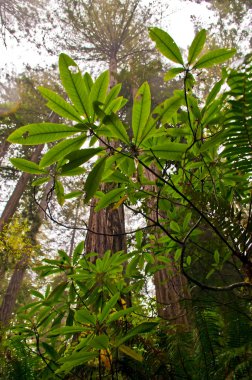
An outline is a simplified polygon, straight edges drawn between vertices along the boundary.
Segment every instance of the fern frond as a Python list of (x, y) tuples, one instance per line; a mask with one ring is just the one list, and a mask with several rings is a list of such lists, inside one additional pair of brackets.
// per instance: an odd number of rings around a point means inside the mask
[(251, 113), (252, 107), (252, 56), (250, 55), (241, 67), (239, 71), (232, 70), (228, 78), (228, 85), (230, 86), (230, 90), (228, 99), (229, 109), (226, 114), (224, 125), (223, 144), (224, 149), (220, 156), (226, 157), (227, 163), (231, 170), (248, 174), (248, 173), (252, 173), (252, 117)]

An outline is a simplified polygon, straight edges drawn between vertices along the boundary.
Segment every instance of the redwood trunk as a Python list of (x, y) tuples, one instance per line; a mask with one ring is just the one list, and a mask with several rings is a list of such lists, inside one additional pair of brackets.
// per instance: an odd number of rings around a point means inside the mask
[[(96, 252), (101, 258), (108, 249), (113, 253), (121, 250), (126, 251), (127, 247), (126, 243), (125, 228), (124, 211), (123, 206), (118, 206), (120, 207), (115, 209), (111, 206), (96, 213), (94, 209), (97, 203), (96, 199), (92, 199), (90, 209), (90, 214), (88, 224), (88, 229), (85, 246), (86, 252)], [(115, 57), (112, 57), (109, 62), (110, 78), (110, 87), (113, 87), (117, 82), (116, 76), (117, 70), (117, 61)], [(105, 192), (112, 190), (111, 184), (102, 184), (101, 190)]]
[[(162, 318), (168, 320), (177, 325), (188, 325), (188, 317), (186, 311), (186, 309), (181, 306), (181, 300), (189, 297), (186, 278), (181, 273), (174, 260), (173, 254), (169, 254), (170, 263), (169, 267), (157, 271), (154, 275), (154, 282), (156, 294), (157, 307), (158, 315)], [(149, 206), (151, 210), (155, 210), (150, 212), (150, 217), (154, 220), (156, 220), (156, 208), (154, 198)], [(145, 169), (145, 176), (151, 181), (155, 181), (156, 179), (155, 175)], [(157, 188), (154, 184), (149, 190), (157, 192)], [(164, 219), (168, 216), (165, 215), (159, 215)], [(155, 231), (154, 234), (161, 234)]]
[(16, 265), (14, 271), (12, 275), (6, 291), (4, 295), (2, 303), (0, 309), (0, 327), (7, 327), (14, 311), (17, 298), (23, 281), (26, 270), (28, 265), (29, 257), (24, 255), (20, 261)]

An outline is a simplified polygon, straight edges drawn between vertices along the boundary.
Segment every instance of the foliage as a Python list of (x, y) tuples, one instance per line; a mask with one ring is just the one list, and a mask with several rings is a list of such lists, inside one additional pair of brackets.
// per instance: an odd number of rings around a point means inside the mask
[[(235, 49), (218, 49), (205, 53), (203, 49), (206, 38), (205, 30), (198, 33), (190, 46), (187, 61), (173, 39), (164, 30), (154, 27), (150, 29), (150, 35), (160, 52), (178, 65), (166, 74), (167, 81), (179, 74), (183, 76), (183, 87), (152, 110), (150, 87), (146, 81), (141, 85), (134, 98), (131, 125), (126, 124), (120, 114), (126, 100), (119, 96), (119, 86), (109, 89), (109, 72), (104, 72), (94, 82), (88, 73), (83, 76), (77, 64), (65, 54), (61, 54), (59, 61), (60, 76), (69, 101), (50, 90), (40, 89), (41, 93), (48, 101), (48, 106), (62, 117), (70, 119), (71, 124), (42, 123), (30, 124), (13, 132), (9, 137), (10, 142), (28, 145), (58, 142), (43, 155), (38, 165), (20, 158), (12, 159), (13, 165), (27, 172), (41, 175), (35, 185), (43, 185), (43, 179), (52, 178), (58, 203), (62, 205), (67, 198), (61, 178), (66, 175), (87, 172), (84, 188), (74, 194), (88, 204), (92, 196), (97, 198), (96, 210), (108, 207), (117, 208), (122, 204), (134, 213), (145, 218), (147, 228), (160, 231), (158, 235), (136, 232), (136, 249), (129, 254), (106, 252), (102, 258), (91, 252), (83, 256), (83, 244), (78, 245), (72, 257), (60, 250), (58, 260), (45, 259), (45, 265), (38, 268), (42, 276), (58, 275), (58, 284), (44, 292), (32, 291), (37, 300), (22, 308), (20, 317), (24, 322), (14, 328), (32, 348), (33, 346), (42, 360), (38, 375), (45, 379), (54, 376), (62, 378), (95, 378), (123, 376), (127, 378), (198, 378), (203, 379), (245, 376), (249, 371), (251, 352), (250, 319), (247, 336), (242, 332), (237, 351), (233, 352), (232, 328), (224, 328), (224, 314), (217, 309), (200, 305), (191, 309), (192, 326), (172, 326), (170, 322), (157, 323), (156, 316), (146, 314), (147, 299), (141, 304), (139, 300), (145, 280), (161, 269), (169, 271), (175, 264), (191, 283), (207, 290), (224, 291), (236, 289), (239, 296), (249, 295), (252, 280), (251, 247), (251, 188), (250, 179), (246, 172), (251, 166), (249, 162), (240, 163), (239, 156), (246, 154), (247, 162), (250, 157), (251, 110), (251, 62), (246, 70), (230, 71), (223, 69), (222, 79), (214, 86), (205, 100), (196, 97), (193, 90), (198, 71), (224, 62), (235, 54)], [(106, 182), (114, 184), (113, 190), (99, 191), (99, 185)], [(227, 83), (231, 89), (223, 92), (222, 85)], [(129, 305), (128, 297), (131, 292), (133, 305)], [(98, 141), (102, 142), (100, 149), (95, 145)], [(195, 366), (201, 370), (195, 376)], [(151, 335), (154, 328), (158, 336)], [(192, 289), (192, 306), (194, 294)]]
[(27, 256), (30, 257), (34, 253), (35, 247), (32, 243), (28, 236), (30, 229), (30, 227), (27, 220), (20, 221), (22, 220), (15, 218), (9, 224), (4, 226), (3, 230), (0, 234), (0, 251), (1, 269), (6, 268), (6, 269), (12, 267), (22, 256), (25, 250)]

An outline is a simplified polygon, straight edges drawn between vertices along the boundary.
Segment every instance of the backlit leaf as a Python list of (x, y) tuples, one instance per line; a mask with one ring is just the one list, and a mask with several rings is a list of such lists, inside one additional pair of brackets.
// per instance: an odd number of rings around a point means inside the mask
[(183, 59), (180, 50), (173, 39), (172, 38), (168, 33), (163, 30), (156, 27), (152, 27), (150, 28), (149, 29), (149, 33), (150, 37), (156, 44), (157, 49), (166, 57), (172, 61), (180, 64), (183, 65)]
[(86, 138), (87, 137), (79, 136), (79, 137), (71, 139), (65, 140), (52, 147), (42, 158), (39, 165), (41, 169), (42, 168), (49, 166), (55, 162), (61, 159), (68, 154), (74, 150), (76, 150), (82, 146)]
[(89, 174), (85, 183), (84, 189), (86, 193), (85, 201), (86, 203), (93, 197), (99, 186), (105, 167), (106, 159), (108, 157), (103, 157), (98, 161)]
[(212, 66), (218, 64), (222, 63), (229, 59), (236, 53), (236, 49), (227, 49), (223, 48), (225, 49), (217, 49), (208, 53), (207, 53), (200, 58), (193, 67), (195, 69), (207, 68)]
[(76, 168), (86, 162), (91, 158), (98, 154), (100, 152), (106, 148), (99, 147), (97, 148), (92, 148), (82, 149), (71, 153), (66, 156), (65, 159), (69, 160), (69, 163), (65, 164), (62, 168), (61, 174), (62, 173), (63, 174), (68, 171), (72, 169)]
[(146, 81), (139, 89), (136, 94), (133, 105), (132, 116), (132, 125), (133, 133), (136, 145), (140, 140), (145, 126), (148, 120), (150, 114), (151, 104), (151, 97), (149, 85)]
[(80, 131), (80, 129), (62, 124), (48, 123), (39, 123), (35, 124), (31, 124), (21, 127), (16, 130), (8, 137), (8, 142), (26, 145), (37, 145), (45, 143), (50, 142), (56, 141), (75, 134)]
[(120, 197), (125, 191), (125, 189), (123, 188), (116, 188), (105, 194), (99, 201), (95, 208), (95, 210), (96, 212), (108, 206), (112, 203), (114, 203), (118, 201)]
[(63, 53), (61, 53), (59, 59), (59, 63), (60, 77), (63, 85), (69, 97), (80, 114), (84, 117), (90, 116), (90, 110), (89, 97), (87, 92), (86, 83), (85, 83), (79, 68), (78, 66), (70, 57)]
[(22, 171), (27, 173), (34, 174), (45, 174), (46, 172), (46, 171), (41, 169), (38, 164), (34, 163), (36, 162), (29, 161), (25, 159), (21, 158), (11, 158), (10, 160), (13, 166)]
[(59, 95), (53, 91), (45, 88), (43, 87), (38, 87), (38, 89), (42, 95), (42, 96), (48, 100), (47, 107), (48, 107), (56, 113), (61, 116), (65, 118), (79, 122), (83, 122), (80, 116), (76, 110), (72, 105), (68, 103)]
[(198, 56), (202, 50), (204, 46), (206, 39), (206, 29), (205, 31), (204, 29), (197, 33), (189, 49), (188, 62), (189, 65), (193, 63)]

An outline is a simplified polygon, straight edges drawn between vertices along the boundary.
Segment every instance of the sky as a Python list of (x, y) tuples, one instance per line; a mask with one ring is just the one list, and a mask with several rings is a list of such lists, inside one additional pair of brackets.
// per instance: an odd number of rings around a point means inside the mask
[[(160, 24), (154, 26), (158, 26), (166, 30), (175, 40), (180, 47), (185, 48), (190, 44), (194, 36), (193, 25), (189, 17), (193, 15), (198, 19), (202, 20), (206, 26), (209, 22), (210, 13), (207, 9), (205, 4), (196, 4), (189, 2), (185, 7), (185, 0), (183, 3), (179, 0), (161, 0), (160, 13)], [(58, 55), (50, 56), (44, 52), (41, 54), (30, 44), (25, 41), (22, 41), (18, 44), (14, 39), (7, 38), (7, 47), (0, 41), (0, 50), (1, 54), (0, 69), (10, 73), (13, 71), (18, 73), (23, 71), (26, 64), (28, 64), (33, 67), (37, 65), (45, 64), (45, 62), (50, 65), (53, 64), (57, 64), (58, 59)], [(147, 5), (149, 0), (146, 0)]]

